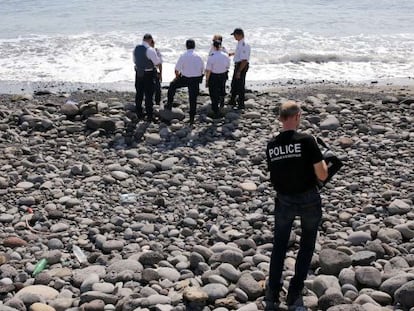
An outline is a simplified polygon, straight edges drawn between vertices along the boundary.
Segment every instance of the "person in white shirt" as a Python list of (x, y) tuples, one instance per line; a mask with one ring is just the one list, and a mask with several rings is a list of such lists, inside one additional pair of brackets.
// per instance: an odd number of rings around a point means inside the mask
[(227, 53), (224, 52), (221, 47), (221, 41), (217, 40), (213, 42), (214, 50), (208, 58), (206, 68), (206, 85), (209, 89), (210, 98), (212, 103), (213, 117), (220, 117), (219, 106), (224, 106), (225, 88), (228, 72), (230, 65), (230, 59)]
[(234, 56), (234, 72), (231, 85), (231, 98), (229, 104), (235, 105), (237, 97), (238, 109), (244, 109), (245, 93), (245, 84), (246, 74), (248, 70), (249, 66), (250, 52), (250, 45), (245, 42), (243, 29), (239, 28), (236, 28), (231, 35), (233, 35), (238, 42), (235, 53), (230, 53), (229, 56)]
[(224, 46), (222, 45), (223, 39), (223, 37), (221, 35), (217, 34), (216, 33), (213, 37), (212, 42), (211, 49), (210, 47), (209, 55), (215, 51), (216, 50), (214, 46), (214, 42), (216, 41), (220, 41), (221, 42), (221, 46), (220, 50), (226, 53), (227, 55), (228, 53), (228, 52)]
[(158, 69), (157, 72), (155, 79), (155, 91), (154, 89), (155, 95), (154, 93), (155, 100), (155, 104), (158, 105), (160, 104), (161, 100), (161, 92), (162, 72), (162, 55), (159, 49), (157, 48), (155, 48), (155, 42), (153, 39), (150, 44), (152, 48), (154, 48), (160, 60), (160, 63), (157, 69)]
[(201, 57), (194, 51), (195, 47), (195, 41), (189, 38), (186, 42), (187, 51), (180, 56), (175, 67), (175, 73), (176, 77), (170, 84), (167, 95), (167, 100), (166, 109), (171, 109), (177, 88), (188, 87), (190, 110), (189, 112), (190, 116), (190, 124), (193, 124), (196, 112), (197, 99), (199, 92), (199, 85), (202, 81), (204, 72), (204, 63)]
[(153, 106), (154, 84), (154, 80), (156, 76), (156, 68), (160, 65), (161, 61), (156, 52), (150, 45), (153, 39), (151, 34), (145, 34), (143, 38), (142, 44), (136, 46), (133, 52), (133, 58), (135, 65), (135, 78), (136, 98), (135, 96), (136, 111), (138, 119), (142, 119), (144, 116), (142, 108), (142, 102), (145, 94), (145, 108), (147, 119), (152, 122), (153, 118)]

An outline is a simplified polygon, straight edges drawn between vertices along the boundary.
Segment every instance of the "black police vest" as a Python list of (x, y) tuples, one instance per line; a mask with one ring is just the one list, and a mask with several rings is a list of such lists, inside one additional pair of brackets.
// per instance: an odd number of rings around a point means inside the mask
[(144, 71), (149, 71), (154, 68), (154, 65), (152, 61), (146, 56), (147, 49), (148, 48), (143, 45), (137, 45), (134, 51), (135, 67), (137, 72), (142, 74), (143, 76)]

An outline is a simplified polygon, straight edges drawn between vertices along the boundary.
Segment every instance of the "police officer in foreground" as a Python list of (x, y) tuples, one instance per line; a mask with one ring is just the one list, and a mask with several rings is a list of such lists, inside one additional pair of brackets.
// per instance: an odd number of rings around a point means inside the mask
[(160, 66), (161, 61), (156, 52), (151, 46), (153, 39), (151, 34), (145, 34), (142, 43), (136, 46), (133, 52), (133, 58), (135, 65), (135, 81), (136, 95), (135, 100), (137, 117), (142, 120), (144, 116), (142, 106), (142, 102), (145, 94), (145, 106), (146, 116), (149, 121), (153, 121), (153, 99), (156, 75), (157, 75), (157, 71), (156, 67)]
[(250, 45), (245, 42), (243, 30), (240, 28), (236, 28), (231, 35), (238, 41), (235, 53), (230, 53), (229, 56), (234, 56), (234, 71), (232, 80), (231, 85), (231, 98), (229, 104), (231, 105), (235, 105), (237, 96), (237, 103), (239, 109), (244, 109), (245, 93), (245, 86), (246, 74), (248, 70), (249, 66), (250, 52)]
[(189, 113), (190, 115), (190, 124), (193, 124), (196, 112), (197, 99), (199, 92), (199, 85), (202, 81), (204, 73), (204, 63), (202, 59), (195, 51), (195, 41), (189, 38), (186, 42), (187, 51), (181, 55), (176, 64), (175, 69), (175, 73), (176, 77), (170, 84), (167, 95), (167, 103), (165, 108), (171, 110), (176, 90), (183, 87), (188, 87), (190, 107)]
[(282, 124), (282, 131), (268, 143), (266, 153), (271, 182), (277, 193), (277, 197), (275, 201), (275, 218), (274, 241), (270, 264), (269, 279), (265, 299), (267, 308), (279, 302), (279, 293), (282, 288), (282, 273), (293, 221), (297, 215), (301, 218), (301, 231), (300, 246), (295, 265), (295, 272), (288, 289), (287, 302), (288, 306), (294, 305), (300, 298), (311, 261), (315, 245), (318, 228), (322, 214), (321, 198), (317, 186), (318, 180), (324, 181), (328, 176), (328, 170), (320, 150), (314, 137), (297, 131), (301, 117), (300, 105), (293, 101), (287, 101), (280, 106), (279, 117)]
[(220, 40), (213, 41), (213, 46), (214, 50), (209, 56), (207, 61), (206, 70), (206, 80), (205, 85), (209, 90), (210, 98), (212, 103), (213, 117), (216, 118), (220, 117), (219, 105), (222, 107), (224, 104), (225, 90), (225, 86), (227, 78), (230, 65), (230, 59), (227, 53), (222, 50), (222, 44)]

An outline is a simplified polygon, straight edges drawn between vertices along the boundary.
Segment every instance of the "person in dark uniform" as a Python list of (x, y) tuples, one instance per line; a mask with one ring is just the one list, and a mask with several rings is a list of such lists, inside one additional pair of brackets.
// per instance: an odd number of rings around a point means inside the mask
[(142, 108), (142, 102), (145, 94), (145, 107), (146, 115), (148, 120), (153, 120), (153, 100), (155, 80), (157, 71), (156, 68), (160, 65), (161, 61), (157, 55), (155, 49), (150, 46), (153, 39), (151, 34), (145, 34), (143, 38), (142, 44), (136, 46), (133, 52), (133, 57), (135, 65), (135, 81), (136, 95), (135, 100), (137, 117), (141, 120), (144, 116)]
[(187, 51), (180, 56), (175, 67), (175, 73), (176, 77), (170, 84), (167, 95), (167, 101), (166, 108), (171, 110), (176, 90), (183, 87), (188, 87), (190, 107), (190, 124), (193, 124), (196, 112), (197, 99), (199, 92), (199, 85), (202, 81), (204, 72), (204, 63), (201, 57), (194, 51), (195, 47), (195, 41), (189, 38), (186, 42)]
[(232, 80), (231, 85), (231, 96), (229, 104), (234, 106), (236, 103), (236, 96), (237, 98), (238, 109), (244, 109), (245, 93), (245, 86), (246, 74), (248, 70), (249, 66), (250, 52), (250, 45), (245, 42), (244, 35), (244, 31), (240, 28), (236, 28), (231, 35), (233, 35), (238, 42), (235, 53), (230, 53), (229, 56), (234, 56), (234, 71)]
[(299, 215), (301, 222), (301, 232), (300, 246), (295, 266), (295, 272), (288, 289), (287, 304), (292, 305), (300, 298), (311, 261), (316, 241), (318, 227), (322, 216), (321, 199), (317, 186), (318, 180), (322, 181), (326, 179), (328, 175), (327, 167), (320, 150), (314, 137), (297, 131), (300, 122), (301, 114), (300, 105), (292, 100), (282, 104), (280, 108), (279, 117), (282, 124), (282, 131), (268, 143), (266, 151), (267, 161), (271, 182), (277, 193), (277, 197), (275, 201), (275, 218), (274, 241), (270, 264), (269, 279), (265, 297), (266, 304), (271, 305), (279, 302), (279, 293), (282, 288), (282, 272), (292, 226), (295, 217)]
[(230, 60), (228, 54), (223, 51), (221, 45), (221, 41), (216, 39), (213, 43), (214, 50), (209, 56), (207, 61), (206, 70), (206, 85), (209, 89), (210, 98), (212, 103), (213, 117), (215, 118), (220, 117), (219, 103), (221, 107), (224, 102), (225, 92), (225, 86), (227, 78), (230, 65)]

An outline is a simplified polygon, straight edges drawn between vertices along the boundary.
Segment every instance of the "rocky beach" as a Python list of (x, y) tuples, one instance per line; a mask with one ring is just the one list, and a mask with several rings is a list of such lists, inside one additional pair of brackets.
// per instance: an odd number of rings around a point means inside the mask
[[(209, 117), (210, 101), (207, 93), (199, 95), (197, 119), (192, 127), (188, 123), (187, 92), (178, 92), (176, 98), (177, 106), (170, 112), (159, 109), (157, 123), (135, 122), (134, 93), (90, 90), (57, 93), (41, 89), (30, 94), (0, 95), (0, 311), (132, 310), (181, 311), (187, 310), (218, 311), (236, 310), (247, 311), (263, 310), (263, 298), (272, 247), (275, 193), (269, 182), (264, 152), (267, 141), (280, 129), (276, 116), (280, 103), (288, 99), (301, 100), (303, 111), (301, 130), (321, 137), (344, 162), (344, 167), (322, 191), (324, 212), (312, 265), (304, 293), (302, 310), (347, 311), (414, 310), (414, 87), (307, 84), (267, 87), (247, 93), (246, 109), (242, 112), (229, 107), (224, 107), (224, 118), (214, 120)], [(284, 276), (286, 289), (292, 275), (300, 237), (300, 224), (297, 220), (292, 231)], [(45, 268), (34, 269), (42, 259), (46, 259)], [(288, 310), (283, 301), (279, 309)]]

